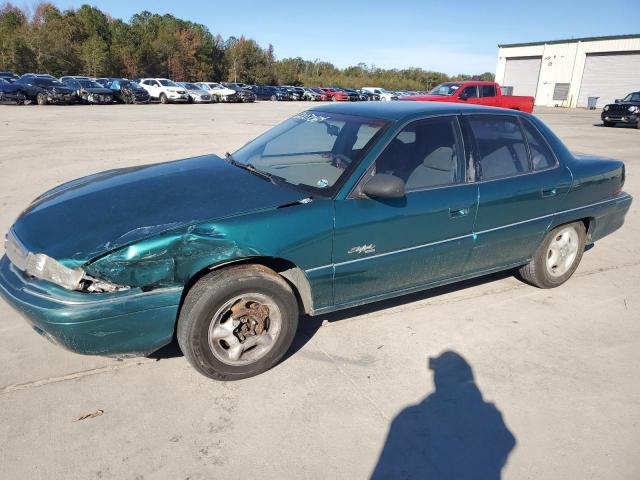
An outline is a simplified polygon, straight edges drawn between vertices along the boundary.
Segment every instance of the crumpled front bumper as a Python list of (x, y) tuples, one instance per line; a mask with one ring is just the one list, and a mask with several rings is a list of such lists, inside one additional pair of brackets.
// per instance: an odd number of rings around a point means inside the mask
[(84, 354), (147, 354), (158, 349), (172, 341), (183, 287), (179, 286), (155, 289), (147, 292), (137, 289), (104, 294), (86, 293), (67, 290), (54, 284), (29, 277), (13, 265), (4, 255), (0, 261), (0, 295), (30, 323), (37, 332), (72, 351)]

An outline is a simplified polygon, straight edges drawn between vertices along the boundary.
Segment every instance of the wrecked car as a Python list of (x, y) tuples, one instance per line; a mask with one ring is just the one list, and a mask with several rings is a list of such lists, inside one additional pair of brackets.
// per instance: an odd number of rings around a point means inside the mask
[(19, 85), (15, 85), (1, 77), (0, 78), (0, 103), (14, 103), (18, 105), (22, 105), (25, 103), (26, 97)]
[(211, 103), (212, 97), (209, 92), (195, 84), (190, 82), (176, 82), (185, 89), (189, 97), (189, 103)]
[(60, 80), (63, 84), (73, 90), (76, 96), (76, 101), (85, 105), (94, 104), (109, 104), (113, 103), (113, 92), (95, 81), (87, 77), (79, 77), (62, 77)]
[(137, 82), (131, 80), (120, 78), (116, 78), (108, 80), (102, 84), (113, 92), (114, 98), (118, 103), (131, 104), (146, 104), (150, 103), (150, 96), (147, 91), (140, 86)]
[(22, 76), (12, 84), (20, 87), (28, 100), (32, 102), (37, 102), (38, 105), (46, 105), (51, 103), (71, 105), (75, 103), (75, 95), (73, 90), (67, 87), (57, 80), (49, 75), (29, 74)]
[(573, 275), (586, 248), (622, 226), (633, 198), (623, 191), (625, 167), (621, 161), (572, 154), (537, 116), (503, 109), (432, 102), (358, 102), (320, 106), (293, 116), (224, 158), (212, 155), (98, 173), (60, 185), (36, 198), (9, 228), (5, 255), (0, 262), (0, 294), (31, 323), (37, 332), (74, 351), (87, 354), (145, 354), (170, 343), (175, 336), (187, 360), (199, 372), (213, 379), (232, 380), (262, 373), (278, 363), (292, 343), (301, 313), (313, 316), (508, 269), (518, 269), (523, 280), (540, 288), (559, 287)]

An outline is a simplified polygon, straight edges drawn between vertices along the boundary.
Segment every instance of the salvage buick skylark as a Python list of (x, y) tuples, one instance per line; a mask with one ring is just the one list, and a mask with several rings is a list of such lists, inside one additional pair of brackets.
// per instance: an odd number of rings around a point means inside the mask
[(201, 373), (212, 378), (230, 380), (253, 376), (276, 365), (292, 343), (300, 314), (316, 315), (515, 267), (526, 282), (544, 289), (562, 285), (576, 270), (586, 247), (621, 227), (632, 200), (622, 189), (626, 175), (622, 161), (573, 155), (537, 117), (522, 112), (457, 104), (410, 102), (361, 103), (319, 106), (289, 119), (224, 158), (213, 155), (99, 173), (60, 185), (34, 200), (13, 224), (6, 239), (6, 254), (0, 262), (0, 294), (28, 320), (36, 331), (71, 350), (87, 354), (147, 354), (177, 339), (188, 361)]

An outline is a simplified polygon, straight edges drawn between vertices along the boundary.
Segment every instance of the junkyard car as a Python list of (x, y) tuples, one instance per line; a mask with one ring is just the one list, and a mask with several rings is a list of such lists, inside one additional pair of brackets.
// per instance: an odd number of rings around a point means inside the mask
[(431, 102), (358, 102), (320, 106), (294, 116), (223, 159), (214, 155), (108, 171), (62, 184), (34, 200), (14, 223), (7, 236), (6, 255), (0, 262), (0, 294), (40, 332), (74, 351), (89, 354), (124, 354), (152, 352), (176, 338), (188, 361), (205, 376), (229, 380), (255, 375), (277, 364), (294, 339), (300, 313), (316, 315), (515, 267), (526, 281), (543, 289), (562, 285), (577, 268), (586, 247), (621, 227), (632, 200), (622, 189), (626, 173), (623, 162), (589, 156), (574, 156), (538, 118), (522, 112), (493, 108)]
[(140, 86), (137, 82), (131, 80), (120, 78), (115, 78), (111, 79), (105, 79), (100, 83), (111, 90), (113, 92), (114, 98), (117, 102), (127, 104), (146, 104), (150, 103), (150, 96), (147, 91)]
[(303, 87), (304, 94), (303, 95), (303, 100), (310, 101), (327, 101), (327, 95), (319, 89), (315, 89), (307, 87)]
[(613, 127), (617, 123), (633, 125), (640, 130), (640, 91), (630, 93), (622, 99), (618, 99), (612, 104), (605, 105), (601, 114), (601, 118), (605, 127)]
[(241, 102), (242, 100), (237, 94), (236, 90), (226, 87), (216, 82), (197, 82), (196, 85), (209, 93), (214, 101), (221, 102)]
[(162, 104), (175, 103), (185, 103), (189, 101), (189, 97), (185, 89), (171, 80), (162, 78), (145, 78), (140, 81), (140, 86), (146, 90), (152, 99), (157, 100)]
[(24, 104), (26, 97), (20, 85), (15, 85), (4, 78), (0, 77), (0, 103), (11, 102), (20, 105)]
[(77, 102), (85, 104), (109, 104), (113, 103), (113, 92), (109, 89), (94, 81), (87, 77), (79, 77), (67, 76), (60, 79), (63, 84), (74, 91)]
[(211, 103), (212, 97), (210, 93), (196, 84), (188, 82), (178, 82), (178, 85), (182, 86), (186, 90), (189, 97), (189, 103)]
[(222, 85), (227, 88), (234, 90), (238, 96), (241, 102), (246, 103), (252, 103), (256, 101), (257, 97), (252, 90), (241, 84), (233, 83), (223, 83)]
[(60, 82), (54, 78), (47, 75), (23, 75), (12, 84), (19, 85), (28, 100), (37, 102), (40, 105), (45, 105), (50, 103), (75, 104), (75, 95), (73, 90), (65, 86)]
[(12, 72), (6, 71), (0, 71), (0, 78), (3, 79), (9, 83), (12, 83), (19, 79), (20, 77), (16, 74)]

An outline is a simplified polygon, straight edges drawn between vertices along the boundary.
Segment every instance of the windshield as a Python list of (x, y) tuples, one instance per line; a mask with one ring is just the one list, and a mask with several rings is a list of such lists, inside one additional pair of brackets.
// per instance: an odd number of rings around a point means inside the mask
[(640, 102), (640, 92), (633, 92), (624, 97), (623, 101), (628, 102)]
[(171, 87), (177, 87), (179, 86), (175, 83), (169, 80), (164, 79), (160, 79), (159, 81), (162, 86)]
[(78, 81), (83, 87), (88, 88), (103, 88), (102, 85), (101, 85), (94, 81), (88, 80), (78, 80)]
[(434, 95), (451, 96), (460, 88), (461, 84), (457, 83), (444, 83), (437, 86), (430, 91), (429, 94)]
[(182, 86), (188, 89), (194, 90), (198, 90), (201, 88), (196, 85), (192, 83), (184, 82), (186, 83), (181, 83)]
[(48, 78), (35, 78), (33, 81), (34, 84), (40, 86), (62, 86), (62, 83), (56, 80), (55, 80)]
[(381, 132), (387, 123), (381, 120), (317, 111), (307, 111), (296, 115), (275, 127), (246, 145), (233, 154), (233, 160), (253, 168), (306, 191), (324, 196), (332, 196), (352, 171)]

